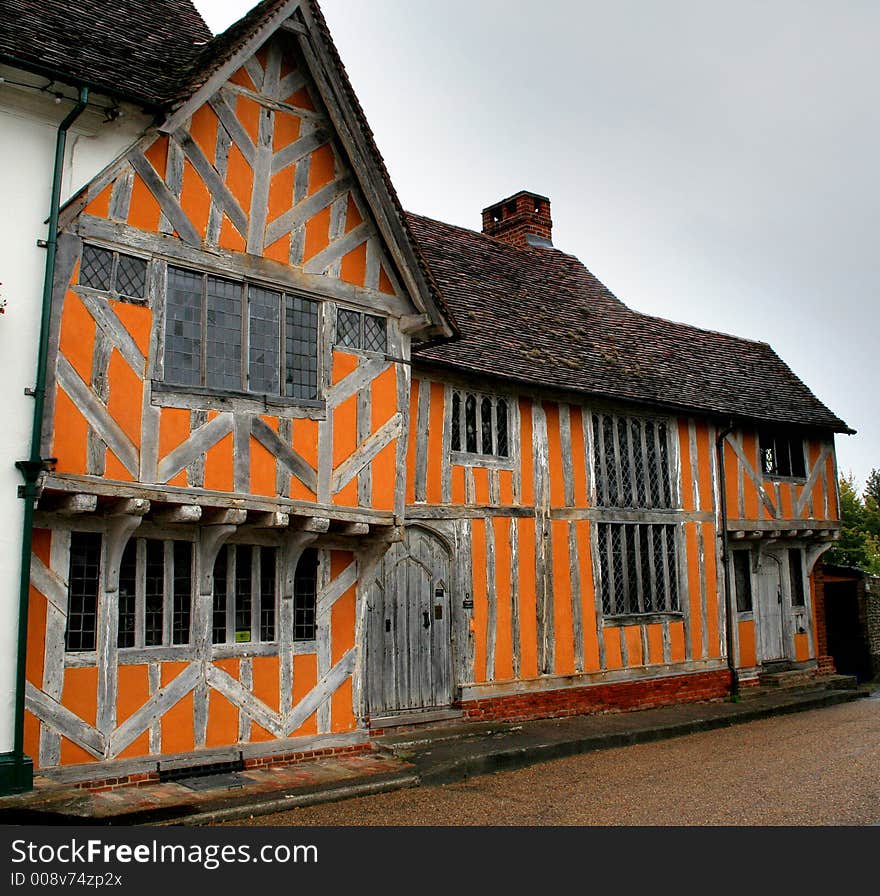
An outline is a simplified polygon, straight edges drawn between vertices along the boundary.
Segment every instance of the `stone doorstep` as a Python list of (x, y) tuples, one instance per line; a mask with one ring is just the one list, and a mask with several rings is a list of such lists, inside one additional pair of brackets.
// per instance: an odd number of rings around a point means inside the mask
[(772, 673), (772, 677), (761, 674), (758, 680), (758, 684), (740, 688), (740, 700), (746, 701), (782, 693), (793, 693), (829, 690), (858, 690), (858, 679), (854, 676), (838, 674), (805, 675), (798, 669), (790, 672)]

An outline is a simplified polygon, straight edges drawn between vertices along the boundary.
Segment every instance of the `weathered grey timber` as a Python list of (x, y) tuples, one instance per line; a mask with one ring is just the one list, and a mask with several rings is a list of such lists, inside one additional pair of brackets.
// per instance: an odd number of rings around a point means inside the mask
[(105, 758), (105, 742), (102, 734), (60, 703), (50, 698), (30, 682), (26, 682), (26, 708), (42, 722), (48, 724), (59, 734), (71, 740), (98, 759)]
[(414, 483), (416, 502), (422, 502), (426, 500), (429, 433), (429, 421), (431, 382), (426, 379), (421, 379), (419, 383), (416, 440), (416, 451)]
[(535, 510), (535, 574), (539, 672), (552, 673), (555, 667), (555, 649), (552, 574), (552, 529), (550, 521), (550, 500), (548, 458), (548, 445), (546, 415), (539, 401), (532, 404), (532, 447), (534, 478)]
[[(96, 331), (92, 359), (92, 365), (90, 383), (91, 388), (97, 398), (106, 405), (108, 401), (110, 388), (109, 377), (109, 364), (113, 346), (101, 329), (97, 327)], [(94, 429), (90, 429), (87, 435), (86, 458), (86, 472), (92, 475), (103, 476), (106, 468), (106, 445), (97, 434)]]
[(576, 526), (575, 522), (569, 522), (568, 527), (569, 551), (569, 567), (571, 594), (571, 603), (575, 666), (577, 672), (583, 672), (585, 668), (583, 622), (581, 587), (580, 565)]
[(108, 211), (109, 218), (114, 221), (123, 221), (127, 220), (130, 210), (131, 197), (134, 180), (134, 173), (130, 166), (127, 166), (113, 184)]
[(395, 316), (411, 312), (413, 305), (401, 294), (393, 295), (315, 274), (304, 273), (301, 267), (281, 263), (270, 258), (245, 255), (218, 248), (195, 248), (169, 236), (140, 230), (123, 223), (115, 223), (83, 213), (77, 220), (75, 227), (78, 236), (105, 240), (141, 252), (159, 255), (219, 276), (240, 276), (276, 289), (288, 287), (305, 293), (319, 300), (336, 298), (361, 309)]
[(495, 660), (497, 637), (498, 614), (496, 580), (495, 539), (494, 523), (492, 518), (486, 518), (484, 521), (485, 529), (486, 571), (487, 626), (486, 663), (486, 668), (485, 672), (486, 680), (495, 680)]
[[(172, 140), (168, 144), (165, 182), (175, 199), (179, 202), (181, 197), (184, 169), (184, 156), (179, 144)], [(159, 230), (163, 233), (173, 233), (174, 227), (164, 213), (160, 216)], [(190, 128), (191, 122), (186, 122), (186, 128)]]

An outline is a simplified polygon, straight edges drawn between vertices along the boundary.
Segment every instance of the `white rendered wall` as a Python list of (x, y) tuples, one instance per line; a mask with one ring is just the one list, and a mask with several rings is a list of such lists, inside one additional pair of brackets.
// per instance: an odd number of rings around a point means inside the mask
[[(14, 715), (21, 546), (24, 503), (16, 494), (23, 480), (13, 464), (29, 456), (34, 401), (23, 390), (34, 387), (46, 250), (36, 247), (37, 240), (46, 238), (57, 125), (74, 105), (69, 99), (56, 104), (53, 98), (9, 85), (12, 80), (31, 81), (27, 75), (4, 69), (0, 73), (7, 81), (0, 83), (0, 282), (0, 301), (5, 300), (5, 312), (0, 317), (0, 754), (12, 751), (14, 744)], [(101, 111), (88, 110), (68, 134), (62, 201), (84, 185), (136, 139), (149, 122), (136, 111), (126, 108), (123, 118), (107, 124)], [(94, 102), (109, 106), (107, 98), (96, 97)]]

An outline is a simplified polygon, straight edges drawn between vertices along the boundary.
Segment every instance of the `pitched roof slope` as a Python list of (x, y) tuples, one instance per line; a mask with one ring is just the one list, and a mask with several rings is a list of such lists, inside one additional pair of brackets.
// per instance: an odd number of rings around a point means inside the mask
[(409, 224), (463, 333), (460, 340), (417, 350), (420, 360), (511, 380), (616, 399), (759, 420), (815, 426), (842, 432), (849, 428), (811, 393), (769, 345), (641, 314), (626, 307), (574, 257), (553, 249), (520, 248), (463, 228), (408, 213)]
[(190, 0), (45, 0), (0, 0), (0, 60), (23, 65), (61, 79), (65, 76), (111, 95), (153, 107), (163, 105), (177, 93), (181, 73), (189, 69), (202, 46), (211, 39), (211, 33)]

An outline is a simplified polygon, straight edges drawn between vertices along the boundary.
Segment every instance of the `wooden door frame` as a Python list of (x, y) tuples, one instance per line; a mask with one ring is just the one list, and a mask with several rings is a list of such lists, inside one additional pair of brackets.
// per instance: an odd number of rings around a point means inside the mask
[[(455, 674), (455, 624), (456, 618), (453, 601), (457, 590), (458, 573), (456, 568), (454, 547), (447, 535), (422, 521), (405, 525), (402, 543), (407, 554), (397, 562), (415, 561), (424, 569), (424, 564), (409, 552), (409, 535), (418, 529), (440, 544), (448, 556), (446, 581), (447, 597), (447, 659), (449, 682), (449, 703), (421, 707), (424, 712), (445, 708), (454, 703), (459, 686)], [(363, 682), (363, 710), (365, 715), (372, 716), (374, 711), (370, 703), (371, 697), (371, 686), (370, 677), (372, 665), (369, 652), (376, 647), (369, 642), (369, 626), (364, 625), (363, 630), (364, 669)], [(391, 552), (390, 550), (383, 554), (371, 576), (370, 588), (379, 571), (383, 570)], [(419, 712), (417, 708), (403, 710), (398, 707), (394, 712)], [(368, 591), (364, 595), (365, 611)], [(431, 570), (432, 579), (435, 574)]]

